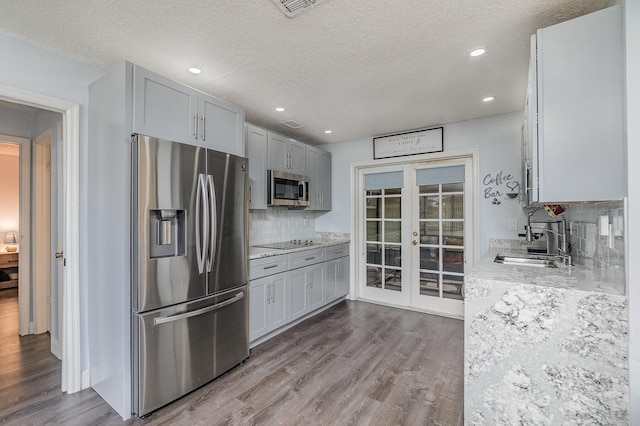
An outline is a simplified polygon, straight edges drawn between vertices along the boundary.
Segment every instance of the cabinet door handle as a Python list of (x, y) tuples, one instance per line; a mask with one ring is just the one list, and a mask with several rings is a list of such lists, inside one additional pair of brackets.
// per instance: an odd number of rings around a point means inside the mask
[(193, 136), (197, 141), (197, 129), (198, 127), (197, 114), (194, 114), (194, 122)]
[(275, 283), (272, 283), (271, 286), (272, 292), (271, 303), (275, 303)]
[(203, 113), (202, 117), (201, 122), (202, 120), (202, 132), (201, 130), (202, 141), (205, 141), (205, 117)]

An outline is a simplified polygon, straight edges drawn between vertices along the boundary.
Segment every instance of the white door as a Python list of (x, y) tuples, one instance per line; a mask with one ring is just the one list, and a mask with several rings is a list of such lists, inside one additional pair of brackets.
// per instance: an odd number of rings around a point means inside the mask
[(450, 316), (462, 317), (464, 312), (463, 291), (464, 273), (467, 266), (473, 264), (472, 206), (472, 163), (470, 159), (444, 160), (382, 168), (370, 168), (360, 172), (361, 236), (359, 240), (360, 252), (359, 296), (376, 302), (409, 307)]

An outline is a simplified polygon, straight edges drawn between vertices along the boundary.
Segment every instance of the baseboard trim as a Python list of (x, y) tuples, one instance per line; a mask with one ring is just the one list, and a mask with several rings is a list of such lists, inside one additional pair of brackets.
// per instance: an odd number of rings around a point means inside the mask
[(89, 388), (91, 383), (90, 374), (90, 369), (86, 369), (81, 372), (81, 390)]
[(54, 356), (56, 356), (56, 358), (61, 359), (61, 356), (59, 343), (58, 339), (52, 336), (50, 337), (51, 341), (51, 351)]

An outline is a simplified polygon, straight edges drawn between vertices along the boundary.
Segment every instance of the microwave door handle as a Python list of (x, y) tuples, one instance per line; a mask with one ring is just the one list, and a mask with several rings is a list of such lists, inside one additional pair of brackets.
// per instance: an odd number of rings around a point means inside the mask
[(211, 229), (210, 232), (210, 238), (209, 257), (207, 263), (207, 272), (211, 272), (215, 257), (217, 234), (217, 206), (215, 185), (212, 175), (207, 175), (207, 192), (210, 204), (210, 220), (209, 220)]

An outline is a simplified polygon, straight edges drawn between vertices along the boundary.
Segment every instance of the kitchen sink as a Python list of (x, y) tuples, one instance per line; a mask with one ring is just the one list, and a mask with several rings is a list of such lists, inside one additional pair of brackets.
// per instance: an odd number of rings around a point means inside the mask
[(549, 268), (557, 268), (556, 260), (554, 256), (550, 255), (534, 254), (512, 255), (503, 255), (499, 254), (495, 257), (494, 262), (510, 265), (516, 265)]

